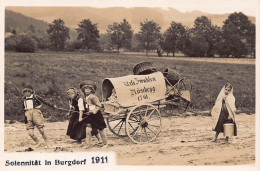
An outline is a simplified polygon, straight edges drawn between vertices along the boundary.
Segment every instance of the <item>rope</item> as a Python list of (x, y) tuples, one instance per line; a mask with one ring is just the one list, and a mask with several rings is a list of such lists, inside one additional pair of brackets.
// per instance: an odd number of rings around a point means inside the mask
[[(70, 112), (74, 112), (79, 113), (79, 111), (70, 110), (62, 108), (56, 108), (57, 110), (61, 110)], [(84, 114), (90, 115), (88, 113), (90, 112), (88, 112)]]
[(79, 113), (79, 111), (76, 111), (62, 108), (56, 108), (57, 110), (61, 110), (70, 112), (74, 112)]

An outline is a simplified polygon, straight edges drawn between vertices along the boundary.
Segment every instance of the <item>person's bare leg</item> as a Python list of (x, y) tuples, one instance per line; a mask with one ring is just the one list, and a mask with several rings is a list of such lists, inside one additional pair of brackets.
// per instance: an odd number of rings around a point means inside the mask
[(216, 132), (215, 137), (213, 141), (213, 142), (217, 142), (217, 138), (219, 134), (219, 132)]
[(103, 141), (104, 146), (106, 147), (107, 146), (107, 142), (106, 129), (102, 129), (104, 130), (100, 130), (100, 134)]
[(34, 129), (29, 129), (28, 132), (29, 135), (33, 140), (37, 145), (39, 142), (38, 138), (34, 135)]
[(38, 128), (39, 131), (43, 138), (45, 142), (47, 147), (51, 146), (50, 145), (48, 138), (44, 130), (44, 128)]
[(86, 140), (85, 141), (87, 146), (85, 147), (88, 148), (91, 146), (91, 130), (92, 128), (88, 126), (86, 128)]
[(98, 141), (98, 145), (103, 146), (103, 142), (101, 138), (100, 133), (98, 133), (95, 135)]
[(225, 140), (227, 144), (228, 142), (229, 144), (229, 137), (227, 136)]

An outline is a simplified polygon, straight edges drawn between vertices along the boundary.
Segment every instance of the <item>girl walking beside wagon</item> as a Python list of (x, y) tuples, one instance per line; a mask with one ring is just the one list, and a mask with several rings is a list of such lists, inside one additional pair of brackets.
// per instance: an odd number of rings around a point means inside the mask
[[(101, 106), (101, 104), (98, 98), (95, 94), (97, 88), (96, 84), (92, 81), (90, 80), (86, 80), (88, 81), (84, 81), (80, 84), (80, 88), (82, 92), (82, 98), (80, 98), (78, 102), (79, 104), (79, 112), (80, 110), (79, 117), (79, 121), (84, 123), (86, 126), (86, 148), (89, 148), (91, 145), (91, 129), (97, 131), (93, 133), (98, 136), (97, 137), (99, 140), (99, 132), (101, 137), (102, 141), (103, 142), (99, 141), (99, 144), (105, 147), (107, 146), (107, 141), (106, 132), (106, 125), (102, 114), (100, 110)], [(84, 110), (87, 114), (87, 116), (83, 118), (83, 114)]]
[[(212, 129), (217, 132), (213, 141), (216, 142), (218, 137), (219, 133), (224, 132), (224, 124), (229, 123), (233, 123), (234, 125), (234, 136), (237, 136), (237, 128), (235, 120), (236, 109), (235, 104), (235, 98), (233, 94), (233, 87), (231, 84), (227, 83), (221, 90), (217, 98), (214, 106), (211, 113), (212, 115), (215, 127)], [(229, 136), (226, 137), (226, 142), (228, 143)]]

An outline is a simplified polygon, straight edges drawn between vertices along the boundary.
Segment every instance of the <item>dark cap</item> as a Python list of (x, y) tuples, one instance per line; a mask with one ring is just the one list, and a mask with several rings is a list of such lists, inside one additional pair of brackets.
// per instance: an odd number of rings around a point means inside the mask
[(24, 92), (26, 90), (31, 90), (29, 91), (33, 92), (33, 88), (31, 84), (29, 83), (25, 83), (23, 87), (23, 91), (21, 92)]

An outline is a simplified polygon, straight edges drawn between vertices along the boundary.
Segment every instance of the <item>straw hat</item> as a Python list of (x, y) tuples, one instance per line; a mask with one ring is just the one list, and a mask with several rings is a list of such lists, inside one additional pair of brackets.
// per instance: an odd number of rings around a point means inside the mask
[(86, 81), (82, 81), (80, 84), (80, 89), (88, 87), (90, 88), (95, 92), (97, 88), (96, 83), (94, 81), (88, 80), (84, 80)]

